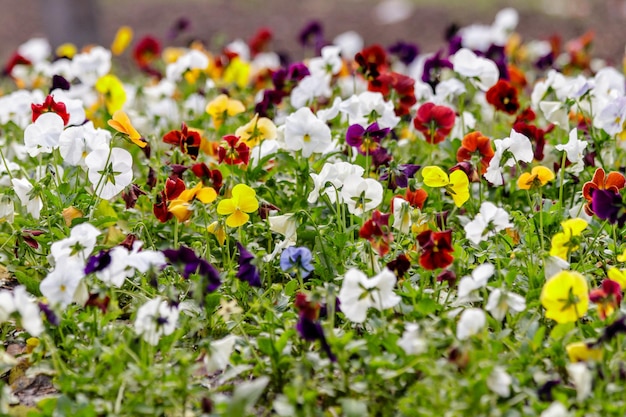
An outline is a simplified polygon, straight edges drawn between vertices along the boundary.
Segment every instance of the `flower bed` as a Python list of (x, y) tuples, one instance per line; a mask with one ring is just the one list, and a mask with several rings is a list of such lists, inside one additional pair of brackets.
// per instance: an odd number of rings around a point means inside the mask
[(626, 143), (626, 88), (623, 72), (589, 57), (590, 35), (560, 45), (543, 41), (522, 42), (515, 32), (517, 14), (508, 8), (500, 12), (491, 26), (469, 26), (449, 33), (447, 49), (423, 54), (411, 43), (366, 46), (352, 31), (327, 42), (320, 24), (309, 24), (299, 35), (308, 59), (292, 63), (270, 51), (271, 31), (263, 28), (248, 42), (237, 40), (212, 53), (199, 42), (186, 48), (166, 47), (150, 36), (132, 43), (132, 29), (121, 28), (109, 49), (97, 45), (80, 51), (68, 43), (53, 52), (45, 39), (34, 39), (21, 46), (6, 66), (0, 99), (2, 269), (8, 289), (0, 290), (2, 412), (38, 416), (67, 415), (472, 415), (517, 416), (623, 415), (625, 366), (622, 346), (626, 323), (621, 304), (626, 277), (624, 148)]

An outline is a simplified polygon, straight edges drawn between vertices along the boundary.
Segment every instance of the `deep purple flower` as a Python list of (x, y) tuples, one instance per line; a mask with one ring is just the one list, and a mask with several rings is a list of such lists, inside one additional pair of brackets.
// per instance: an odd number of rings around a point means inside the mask
[(253, 264), (254, 256), (248, 251), (245, 248), (241, 243), (237, 242), (237, 246), (239, 251), (239, 269), (236, 275), (237, 278), (241, 280), (249, 283), (249, 285), (256, 287), (262, 287), (260, 275), (257, 267)]
[(50, 305), (40, 302), (38, 302), (38, 306), (41, 312), (43, 312), (46, 317), (46, 318), (50, 324), (54, 326), (58, 326), (59, 324), (59, 319), (55, 313), (49, 306)]
[(292, 247), (285, 248), (283, 251), (280, 258), (280, 266), (282, 270), (286, 272), (295, 271), (301, 274), (302, 278), (306, 277), (315, 269), (311, 263), (312, 261), (312, 253), (307, 247)]
[(499, 79), (510, 80), (507, 63), (507, 59), (504, 46), (492, 44), (483, 55), (479, 51), (477, 55), (482, 55), (487, 58), (495, 62), (500, 74)]
[(363, 155), (373, 155), (381, 150), (380, 141), (386, 136), (387, 136), (390, 130), (389, 128), (379, 128), (378, 123), (374, 122), (365, 129), (361, 125), (355, 124), (349, 127), (346, 134), (346, 142), (351, 146), (356, 147), (358, 152)]
[(320, 340), (322, 347), (332, 362), (336, 362), (336, 357), (332, 352), (324, 334), (323, 329), (318, 320), (320, 313), (320, 303), (309, 300), (306, 294), (302, 293), (296, 293), (295, 306), (298, 311), (299, 319), (296, 324), (296, 328), (301, 337), (307, 341), (311, 341)]
[(174, 40), (183, 32), (188, 30), (191, 26), (191, 20), (186, 17), (179, 17), (170, 28), (168, 31), (166, 38), (170, 40)]
[(52, 78), (52, 85), (50, 89), (50, 91), (57, 89), (65, 90), (69, 90), (71, 86), (69, 82), (63, 77), (59, 75), (54, 75)]
[(316, 52), (320, 51), (324, 44), (324, 40), (323, 29), (322, 24), (316, 20), (312, 20), (306, 24), (299, 34), (299, 41), (302, 46), (307, 47), (311, 46), (315, 48)]
[(607, 220), (612, 224), (617, 223), (620, 228), (626, 223), (626, 206), (623, 201), (621, 195), (611, 190), (594, 189), (592, 193), (592, 210), (600, 219)]
[(89, 257), (84, 270), (85, 274), (88, 274), (96, 272), (101, 271), (108, 267), (111, 262), (111, 258), (109, 250), (102, 250), (95, 255)]
[(336, 356), (332, 352), (324, 334), (321, 324), (317, 321), (310, 320), (305, 316), (301, 315), (296, 325), (297, 331), (304, 340), (311, 341), (319, 340), (324, 351), (332, 362), (336, 362), (337, 360)]
[(539, 70), (546, 70), (553, 67), (554, 61), (554, 54), (550, 51), (548, 54), (539, 58), (534, 64)]
[(398, 42), (389, 47), (388, 50), (391, 54), (396, 55), (400, 61), (406, 65), (410, 65), (415, 59), (419, 53), (419, 50), (416, 44), (409, 43), (402, 41), (398, 41)]
[(417, 173), (421, 167), (420, 165), (410, 164), (402, 164), (397, 166), (392, 166), (388, 169), (387, 169), (380, 175), (379, 180), (388, 182), (388, 189), (394, 190), (398, 187), (402, 188), (406, 188), (408, 185), (408, 179), (413, 177)]
[(439, 50), (436, 54), (425, 60), (423, 72), (422, 77), (422, 81), (428, 84), (434, 89), (440, 80), (440, 73), (443, 68), (447, 68), (452, 69), (453, 65), (449, 59), (441, 57), (442, 53), (442, 50)]
[(203, 278), (207, 278), (206, 292), (213, 292), (222, 284), (218, 272), (210, 263), (203, 259), (198, 257), (192, 249), (181, 245), (179, 249), (169, 249), (163, 250), (163, 253), (170, 263), (174, 265), (182, 265), (183, 269), (182, 274), (184, 278), (189, 279), (192, 274), (197, 274)]

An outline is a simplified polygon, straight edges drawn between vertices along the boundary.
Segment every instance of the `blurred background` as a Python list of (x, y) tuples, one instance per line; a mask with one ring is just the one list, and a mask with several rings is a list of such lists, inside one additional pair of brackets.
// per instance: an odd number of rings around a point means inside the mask
[[(330, 0), (97, 0), (0, 0), (0, 7), (3, 11), (0, 21), (0, 57), (3, 63), (20, 44), (35, 36), (47, 37), (54, 47), (68, 41), (80, 47), (94, 42), (108, 47), (120, 25), (130, 25), (135, 31), (135, 41), (147, 33), (161, 39), (168, 45), (183, 45), (193, 39), (200, 39), (214, 49), (237, 38), (248, 40), (261, 27), (269, 27), (274, 35), (272, 44), (274, 50), (287, 52), (296, 59), (301, 57), (302, 51), (297, 40), (298, 33), (310, 20), (315, 19), (322, 23), (326, 39), (331, 40), (337, 35), (348, 30), (355, 30), (364, 37), (366, 45), (376, 42), (386, 46), (399, 40), (417, 43), (423, 53), (435, 51), (444, 45), (444, 31), (453, 23), (464, 26), (475, 23), (491, 24), (497, 11), (507, 6), (516, 7), (521, 17), (517, 29), (524, 39), (548, 39), (551, 35), (559, 34), (564, 42), (582, 35), (588, 30), (596, 32), (591, 56), (607, 59), (612, 65), (622, 62), (626, 40), (626, 0), (531, 0), (523, 1), (477, 0), (472, 1), (458, 0)], [(167, 32), (181, 18), (186, 19), (190, 26), (174, 40), (166, 41)]]

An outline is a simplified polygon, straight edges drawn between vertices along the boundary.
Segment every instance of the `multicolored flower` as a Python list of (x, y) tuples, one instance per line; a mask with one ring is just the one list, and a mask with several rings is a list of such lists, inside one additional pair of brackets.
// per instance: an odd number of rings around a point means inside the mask
[(419, 260), (421, 266), (428, 270), (434, 270), (438, 268), (445, 268), (453, 262), (454, 258), (452, 254), (454, 251), (451, 241), (452, 235), (452, 230), (448, 230), (439, 232), (435, 232), (430, 229), (419, 234), (417, 238), (421, 252)]

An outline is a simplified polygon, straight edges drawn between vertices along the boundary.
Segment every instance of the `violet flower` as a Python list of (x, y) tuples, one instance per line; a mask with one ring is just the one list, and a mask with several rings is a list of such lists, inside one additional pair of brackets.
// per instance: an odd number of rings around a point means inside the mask
[(192, 249), (181, 245), (179, 249), (169, 249), (163, 250), (163, 253), (170, 263), (170, 264), (183, 266), (182, 276), (188, 280), (192, 274), (197, 274), (207, 279), (206, 292), (213, 292), (222, 284), (218, 272), (210, 263), (203, 259), (198, 257)]
[(390, 53), (398, 57), (401, 62), (408, 66), (413, 62), (419, 53), (419, 50), (416, 44), (409, 43), (402, 41), (398, 41), (398, 42), (389, 47), (388, 50)]
[(347, 131), (346, 136), (346, 142), (351, 146), (356, 147), (358, 152), (363, 155), (373, 155), (381, 150), (380, 143), (383, 138), (388, 135), (390, 128), (379, 128), (378, 122), (374, 122), (364, 129), (361, 125), (355, 124), (350, 126)]
[(601, 220), (608, 220), (612, 225), (617, 223), (620, 228), (626, 223), (626, 206), (623, 201), (621, 195), (611, 190), (598, 189), (594, 189), (592, 195), (592, 210)]
[(422, 81), (430, 85), (433, 91), (440, 80), (440, 74), (442, 69), (447, 68), (452, 69), (453, 65), (449, 59), (441, 57), (442, 53), (442, 50), (439, 50), (436, 54), (425, 60), (423, 72), (422, 77)]
[(241, 243), (237, 242), (237, 246), (239, 253), (239, 268), (236, 277), (241, 280), (248, 282), (250, 286), (258, 287), (262, 287), (260, 275), (257, 267), (253, 264), (254, 256), (248, 251), (245, 248)]

